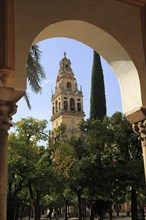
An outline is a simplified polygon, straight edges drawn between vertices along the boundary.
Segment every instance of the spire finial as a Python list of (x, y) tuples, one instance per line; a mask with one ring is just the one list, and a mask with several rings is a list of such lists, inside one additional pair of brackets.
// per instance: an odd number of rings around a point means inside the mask
[(66, 52), (64, 52), (64, 58), (66, 58)]

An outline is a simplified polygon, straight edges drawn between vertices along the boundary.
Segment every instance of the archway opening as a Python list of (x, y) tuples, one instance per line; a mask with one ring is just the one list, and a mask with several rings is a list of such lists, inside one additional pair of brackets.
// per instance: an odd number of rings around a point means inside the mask
[[(133, 62), (123, 46), (119, 42), (106, 32), (100, 28), (93, 25), (89, 23), (83, 21), (73, 20), (67, 20), (69, 21), (64, 21), (52, 24), (47, 27), (40, 32), (36, 37), (32, 43), (33, 44), (45, 39), (59, 37), (64, 37), (76, 40), (85, 44), (92, 48), (100, 54), (109, 64), (112, 68), (118, 80), (120, 86), (122, 101), (122, 105), (123, 113), (129, 114), (131, 112), (141, 108), (142, 104), (139, 78), (137, 70)], [(24, 66), (20, 66), (17, 71), (25, 74)], [(26, 54), (25, 61), (27, 56), (27, 50)]]
[[(107, 59), (108, 61), (116, 72), (117, 77), (119, 80), (121, 88), (123, 101), (126, 94), (125, 93), (127, 92), (128, 97), (132, 94), (133, 94), (130, 87), (130, 94), (127, 88), (129, 81), (131, 86), (131, 80), (130, 82), (131, 73), (132, 75), (134, 70), (134, 79), (137, 84), (137, 82), (138, 77), (137, 72), (132, 62), (124, 49), (116, 42), (114, 42), (116, 45), (114, 49), (116, 50), (112, 53), (111, 54), (112, 59), (110, 61), (110, 55), (108, 60), (108, 56)], [(127, 111), (127, 109), (131, 108), (132, 105), (135, 105), (135, 102), (138, 101), (137, 99), (133, 101), (132, 99), (132, 103), (127, 103), (126, 99), (124, 103), (126, 111)], [(91, 47), (94, 49), (98, 52), (100, 51), (95, 47)], [(126, 73), (125, 75), (124, 69), (125, 68)], [(139, 95), (139, 88), (137, 91)], [(104, 55), (104, 49), (103, 51), (101, 50), (103, 53)], [(120, 53), (118, 53), (118, 50), (120, 50)], [(64, 51), (64, 47), (63, 49), (62, 53)], [(126, 81), (125, 82), (125, 77), (126, 79)], [(100, 54), (102, 54), (101, 51)], [(116, 53), (117, 55), (117, 56), (115, 55)], [(83, 76), (82, 73), (81, 76)], [(139, 86), (139, 84), (136, 85)], [(37, 42), (38, 38), (36, 41)], [(117, 49), (116, 47), (117, 45)], [(104, 48), (103, 46), (102, 48)], [(128, 76), (126, 77), (124, 76)], [(66, 48), (65, 49), (66, 51)], [(106, 56), (105, 57), (106, 59)], [(90, 71), (91, 73), (91, 70)], [(57, 107), (57, 104), (56, 105)]]
[[(59, 69), (59, 62), (63, 57), (64, 51), (66, 51), (66, 55), (69, 60), (70, 58), (72, 69), (77, 80), (79, 90), (82, 89), (84, 97), (83, 100), (83, 109), (85, 113), (85, 118), (89, 118), (90, 106), (90, 96), (91, 80), (91, 76), (93, 60), (93, 49), (82, 43), (76, 40), (71, 39), (67, 38), (53, 38), (47, 39), (39, 42), (39, 47), (42, 53), (41, 63), (45, 70), (46, 75), (47, 79), (43, 81), (42, 86), (42, 94), (34, 94), (29, 87), (27, 91), (30, 96), (30, 101), (32, 105), (32, 109), (31, 111), (28, 109), (24, 99), (21, 99), (18, 103), (18, 110), (16, 115), (14, 115), (14, 121), (18, 121), (22, 117), (26, 117), (29, 115), (36, 118), (42, 119), (46, 118), (49, 122), (49, 129), (51, 129), (51, 124), (50, 120), (52, 113), (51, 99), (52, 93), (55, 91), (56, 81)], [(117, 78), (112, 69), (105, 59), (101, 55), (101, 59), (104, 76), (105, 88), (107, 108), (107, 115), (111, 116), (116, 111), (122, 111), (122, 107), (120, 89)], [(40, 104), (38, 106), (38, 99)], [(20, 110), (23, 109), (23, 112)]]

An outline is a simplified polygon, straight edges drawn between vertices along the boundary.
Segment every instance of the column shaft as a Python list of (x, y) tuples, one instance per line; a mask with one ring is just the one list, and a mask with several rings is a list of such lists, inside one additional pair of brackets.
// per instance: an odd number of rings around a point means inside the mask
[(143, 158), (144, 166), (145, 178), (146, 180), (146, 145), (145, 147), (143, 146), (142, 145)]
[(0, 0), (0, 78), (3, 85), (6, 85), (7, 81), (8, 78), (14, 76), (15, 63), (14, 38), (14, 0)]
[(139, 136), (139, 140), (141, 141), (142, 150), (143, 154), (144, 170), (145, 174), (145, 180), (146, 178), (146, 120), (142, 121), (141, 121), (132, 125), (133, 127), (134, 132)]
[(8, 144), (8, 135), (6, 131), (4, 131), (0, 130), (0, 219), (5, 220), (6, 220), (6, 210), (7, 204), (6, 206), (7, 190), (7, 166)]
[(15, 76), (15, 49), (14, 34), (15, 30), (14, 25), (14, 0), (0, 0), (0, 220), (6, 220), (6, 210), (7, 204), (6, 206), (7, 196), (7, 168), (8, 146), (8, 131), (11, 125), (11, 117), (16, 111), (16, 106), (14, 103), (19, 100), (19, 98), (23, 96), (22, 92), (16, 90), (12, 88), (7, 87), (8, 85), (8, 81), (10, 78)]
[(11, 124), (11, 116), (16, 113), (16, 110), (17, 106), (12, 102), (9, 103), (9, 102), (0, 101), (0, 219), (2, 220), (6, 220), (7, 196), (7, 168), (8, 150), (8, 129), (10, 128)]

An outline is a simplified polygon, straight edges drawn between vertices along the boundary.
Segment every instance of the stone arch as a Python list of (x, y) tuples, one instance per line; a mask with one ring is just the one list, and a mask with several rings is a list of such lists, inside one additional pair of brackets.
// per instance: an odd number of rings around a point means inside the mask
[[(145, 94), (146, 84), (145, 82), (146, 78), (145, 73), (144, 60), (137, 57), (135, 53), (128, 46), (128, 42), (122, 44), (122, 40), (117, 39), (112, 36), (113, 35), (108, 33), (107, 29), (103, 25), (103, 29), (97, 26), (85, 21), (77, 20), (67, 20), (53, 23), (44, 28), (40, 29), (40, 33), (34, 31), (35, 35), (33, 42), (28, 41), (24, 43), (23, 49), (20, 53), (19, 47), (16, 47), (16, 72), (21, 73), (15, 81), (15, 85), (16, 89), (21, 83), (21, 89), (26, 87), (26, 75), (24, 65), (26, 61), (30, 45), (49, 38), (64, 37), (77, 40), (87, 45), (95, 50), (104, 57), (105, 60), (107, 61), (114, 71), (118, 80), (121, 92), (121, 96), (122, 102), (123, 113), (127, 115), (130, 122), (133, 123), (145, 119), (146, 99), (146, 92)], [(21, 56), (21, 62), (19, 61)]]
[(107, 61), (114, 71), (118, 80), (120, 87), (122, 100), (123, 112), (127, 114), (136, 109), (139, 109), (142, 104), (140, 85), (140, 82), (138, 72), (134, 63), (124, 48), (119, 42), (106, 32), (102, 29), (98, 27), (83, 21), (73, 20), (68, 21), (64, 21), (52, 24), (47, 27), (38, 34), (33, 43), (35, 43), (48, 38), (61, 37), (72, 38), (81, 42), (89, 46), (95, 50), (104, 57), (105, 60)]

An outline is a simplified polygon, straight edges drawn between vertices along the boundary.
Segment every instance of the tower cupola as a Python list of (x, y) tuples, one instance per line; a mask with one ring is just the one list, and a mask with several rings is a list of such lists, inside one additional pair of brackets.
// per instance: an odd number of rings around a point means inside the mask
[(59, 68), (58, 76), (65, 74), (68, 74), (66, 73), (73, 75), (74, 75), (72, 69), (71, 68), (71, 64), (70, 60), (66, 58), (66, 52), (64, 52), (64, 56), (62, 60), (60, 62), (60, 70)]

